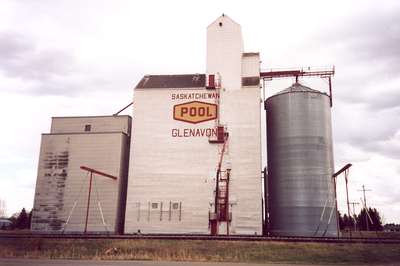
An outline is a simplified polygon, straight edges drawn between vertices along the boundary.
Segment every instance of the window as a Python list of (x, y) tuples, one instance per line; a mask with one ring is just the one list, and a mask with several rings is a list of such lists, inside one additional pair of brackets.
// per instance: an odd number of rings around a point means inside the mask
[(176, 202), (172, 204), (172, 209), (177, 210), (179, 207), (179, 203)]
[(86, 132), (90, 132), (91, 130), (91, 126), (92, 125), (89, 124), (85, 125), (84, 130)]
[(152, 203), (151, 207), (152, 205), (152, 209), (157, 209), (158, 207), (158, 203)]

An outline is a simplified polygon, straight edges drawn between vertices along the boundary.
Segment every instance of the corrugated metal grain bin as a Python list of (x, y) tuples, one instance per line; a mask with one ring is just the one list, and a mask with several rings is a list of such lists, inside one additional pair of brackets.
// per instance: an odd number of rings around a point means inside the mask
[(295, 83), (290, 87), (267, 99), (266, 105), (267, 111), (268, 182), (270, 224), (269, 228), (271, 235), (288, 236), (336, 236), (337, 232), (336, 213), (332, 175), (334, 171), (332, 144), (331, 118), (329, 98), (326, 94)]

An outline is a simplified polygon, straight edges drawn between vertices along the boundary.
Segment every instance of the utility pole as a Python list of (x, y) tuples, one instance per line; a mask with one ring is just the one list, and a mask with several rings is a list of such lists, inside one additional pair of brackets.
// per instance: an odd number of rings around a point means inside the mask
[(366, 201), (366, 196), (365, 192), (368, 191), (373, 191), (370, 189), (365, 189), (365, 185), (362, 185), (362, 190), (358, 190), (358, 191), (362, 191), (363, 193), (364, 201), (363, 203), (366, 214), (365, 215), (365, 219), (366, 223), (367, 231), (369, 231), (369, 226), (368, 219), (367, 215), (368, 217), (368, 211)]
[(358, 202), (349, 202), (349, 204), (352, 204), (353, 208), (353, 213), (354, 225), (354, 229), (356, 232), (356, 221), (357, 223), (356, 218), (355, 209), (355, 205), (357, 205), (360, 203)]

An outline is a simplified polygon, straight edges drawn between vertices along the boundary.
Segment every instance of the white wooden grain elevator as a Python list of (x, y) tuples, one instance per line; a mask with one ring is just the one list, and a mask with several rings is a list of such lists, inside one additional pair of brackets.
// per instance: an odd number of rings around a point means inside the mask
[(258, 235), (262, 233), (261, 135), (260, 124), (260, 59), (258, 53), (244, 53), (241, 26), (225, 15), (224, 14), (207, 27), (207, 59), (205, 74), (159, 75), (145, 75), (134, 90), (134, 122), (132, 128), (132, 136), (125, 227), (125, 233), (148, 233), (233, 234), (243, 234)]

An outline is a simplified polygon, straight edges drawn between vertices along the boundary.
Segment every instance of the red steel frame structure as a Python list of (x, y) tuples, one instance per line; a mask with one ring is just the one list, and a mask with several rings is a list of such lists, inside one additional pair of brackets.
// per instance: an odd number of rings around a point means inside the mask
[(96, 174), (113, 179), (113, 180), (117, 180), (117, 177), (94, 169), (86, 166), (81, 166), (80, 168), (83, 170), (87, 171), (90, 173), (89, 184), (88, 192), (87, 205), (86, 215), (85, 222), (84, 234), (88, 233), (87, 232), (88, 220), (89, 216), (90, 200), (91, 196), (92, 184), (93, 174)]
[[(350, 207), (348, 189), (348, 180), (349, 168), (353, 165), (351, 164), (346, 164), (345, 166), (335, 173), (334, 173), (332, 177), (334, 181), (335, 199), (336, 209), (337, 211), (337, 200), (336, 183), (336, 179), (340, 174), (344, 172), (345, 174), (346, 195), (347, 197), (346, 202), (347, 200), (348, 215), (349, 219), (351, 217), (350, 214)], [(350, 237), (352, 237), (351, 230), (350, 231)], [(339, 231), (339, 225), (337, 225), (338, 229)], [(338, 217), (337, 219), (337, 224), (338, 222)]]
[(330, 106), (332, 107), (332, 83), (331, 78), (335, 73), (335, 68), (334, 66), (330, 68), (312, 68), (310, 67), (298, 69), (275, 69), (277, 70), (272, 69), (260, 72), (260, 77), (264, 80), (270, 80), (280, 78), (287, 78), (294, 77), (297, 84), (299, 77), (317, 77), (324, 78), (328, 79), (329, 89)]

